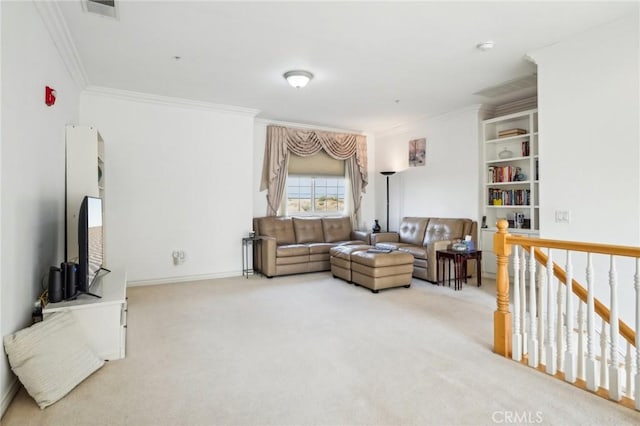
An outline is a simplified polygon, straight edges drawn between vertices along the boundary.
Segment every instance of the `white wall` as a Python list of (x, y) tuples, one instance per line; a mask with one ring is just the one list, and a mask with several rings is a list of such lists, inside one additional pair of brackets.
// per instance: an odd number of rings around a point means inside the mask
[[(376, 215), (383, 229), (386, 228), (386, 179), (378, 172), (388, 170), (401, 171), (389, 178), (389, 188), (390, 230), (397, 230), (402, 217), (411, 216), (470, 218), (478, 221), (479, 197), (478, 185), (479, 173), (479, 106), (467, 108), (406, 125), (383, 134), (378, 134), (376, 138)], [(409, 140), (426, 137), (426, 166), (408, 167), (408, 146)]]
[[(640, 195), (637, 190), (640, 185), (639, 161), (640, 157), (638, 41), (638, 16), (628, 18), (531, 54), (538, 64), (541, 190), (541, 234), (545, 237), (622, 244), (638, 244), (640, 240)], [(554, 210), (571, 210), (571, 224), (555, 223)]]
[[(253, 114), (219, 110), (194, 103), (106, 90), (91, 89), (82, 93), (80, 108), (81, 124), (95, 125), (105, 141), (105, 252), (108, 268), (126, 269), (129, 281), (164, 282), (210, 277), (241, 275), (241, 238), (251, 230), (252, 195), (254, 178), (253, 155)], [(171, 255), (174, 250), (185, 250), (186, 262), (175, 267)]]
[[(42, 291), (41, 286), (50, 266), (64, 261), (64, 124), (76, 121), (79, 90), (69, 75), (33, 3), (29, 2), (1, 2), (2, 59), (1, 174), (0, 192), (2, 209), (1, 225), (1, 336), (14, 332), (30, 324), (32, 307)], [(0, 414), (6, 408), (14, 379), (4, 355), (0, 360)], [(54, 106), (48, 108), (44, 103), (44, 93), (46, 84), (58, 91), (58, 100)]]
[[(253, 217), (265, 216), (267, 210), (266, 191), (260, 192), (260, 187), (262, 174), (264, 153), (266, 138), (266, 127), (271, 124), (284, 126), (350, 133), (350, 131), (341, 129), (321, 128), (304, 124), (279, 122), (259, 119), (255, 121), (254, 132), (254, 156), (253, 163), (254, 173), (253, 192), (254, 196), (253, 201)], [(375, 216), (375, 190), (376, 186), (375, 171), (375, 135), (366, 133), (367, 145), (369, 182), (362, 199), (359, 229), (364, 230), (371, 230)]]
[[(639, 246), (640, 242), (640, 174), (639, 27), (637, 13), (626, 18), (532, 53), (532, 57), (538, 64), (538, 90), (540, 145), (540, 220), (541, 236), (547, 238)], [(620, 260), (618, 264), (619, 288), (622, 316), (631, 324), (633, 316), (633, 271), (631, 263)], [(608, 304), (608, 259), (599, 259), (596, 265), (597, 297)], [(574, 255), (575, 276), (584, 282), (584, 257)], [(555, 210), (570, 210), (571, 223), (555, 223)], [(557, 261), (564, 265), (564, 254)]]

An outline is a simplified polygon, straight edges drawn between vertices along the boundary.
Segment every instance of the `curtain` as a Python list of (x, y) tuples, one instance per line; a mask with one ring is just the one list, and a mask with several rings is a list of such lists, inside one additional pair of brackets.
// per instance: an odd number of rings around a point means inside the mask
[(333, 158), (340, 160), (346, 160), (347, 173), (351, 182), (351, 188), (353, 199), (353, 210), (351, 217), (355, 230), (359, 219), (362, 194), (366, 192), (367, 181), (367, 160), (366, 137), (362, 135), (293, 128), (271, 125), (267, 129), (267, 136), (263, 166), (263, 171), (260, 191), (267, 190), (267, 216), (276, 215), (284, 193), (290, 152), (303, 157), (314, 155), (323, 149)]

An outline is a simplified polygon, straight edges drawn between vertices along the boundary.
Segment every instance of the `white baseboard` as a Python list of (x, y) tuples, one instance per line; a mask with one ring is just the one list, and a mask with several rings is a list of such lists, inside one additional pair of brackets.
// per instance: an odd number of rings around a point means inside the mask
[(233, 272), (228, 272), (212, 274), (206, 274), (174, 277), (145, 280), (139, 280), (127, 281), (127, 287), (147, 286), (152, 285), (168, 284), (184, 282), (197, 281), (242, 276), (240, 272), (232, 271)]
[(5, 393), (2, 397), (0, 404), (0, 418), (3, 416), (11, 402), (19, 390), (20, 388), (20, 383), (16, 377), (14, 377), (12, 382)]

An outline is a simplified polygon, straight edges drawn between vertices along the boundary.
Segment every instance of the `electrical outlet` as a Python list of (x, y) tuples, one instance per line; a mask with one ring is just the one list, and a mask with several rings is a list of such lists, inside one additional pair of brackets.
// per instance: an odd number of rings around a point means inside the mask
[(184, 262), (184, 252), (181, 250), (174, 250), (172, 253), (173, 262), (176, 266)]

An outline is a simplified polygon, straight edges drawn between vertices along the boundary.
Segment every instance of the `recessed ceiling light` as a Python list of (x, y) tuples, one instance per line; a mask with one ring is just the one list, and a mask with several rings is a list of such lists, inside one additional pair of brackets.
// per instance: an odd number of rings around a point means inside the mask
[(486, 51), (491, 50), (494, 46), (494, 42), (492, 41), (486, 41), (476, 45), (476, 48), (481, 51)]
[(181, 58), (181, 56), (173, 56), (173, 59), (177, 61), (179, 61)]
[(308, 83), (313, 77), (313, 74), (310, 72), (302, 70), (293, 70), (284, 73), (283, 77), (287, 80), (292, 87), (296, 88), (300, 88), (305, 87)]

